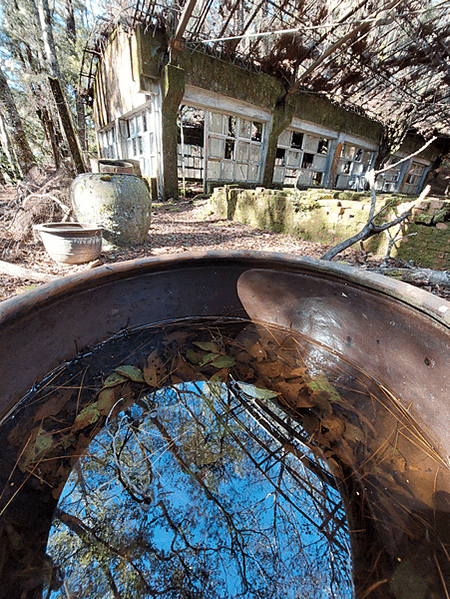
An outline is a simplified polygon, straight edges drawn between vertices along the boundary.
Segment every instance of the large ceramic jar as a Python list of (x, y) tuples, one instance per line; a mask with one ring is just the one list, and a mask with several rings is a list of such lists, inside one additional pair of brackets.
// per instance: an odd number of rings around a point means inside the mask
[(70, 192), (72, 207), (78, 221), (95, 224), (102, 227), (104, 239), (116, 245), (122, 246), (139, 244), (145, 241), (151, 222), (151, 199), (149, 191), (144, 181), (138, 176), (127, 174), (85, 173), (77, 176), (71, 186)]

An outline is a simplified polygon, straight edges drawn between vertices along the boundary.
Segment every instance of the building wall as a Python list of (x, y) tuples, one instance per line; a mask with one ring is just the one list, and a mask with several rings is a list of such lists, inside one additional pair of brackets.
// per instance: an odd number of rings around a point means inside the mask
[[(94, 107), (94, 114), (102, 156), (139, 159), (144, 176), (156, 179), (160, 197), (175, 197), (178, 193), (178, 175), (187, 171), (202, 156), (203, 166), (189, 173), (203, 176), (203, 184), (239, 182), (269, 187), (273, 184), (360, 190), (365, 186), (365, 172), (373, 166), (382, 133), (381, 124), (339, 107), (319, 95), (300, 92), (292, 95), (287, 103), (282, 103), (286, 91), (280, 81), (268, 75), (254, 72), (201, 52), (182, 50), (167, 52), (167, 42), (161, 33), (143, 32), (140, 28), (130, 35), (119, 28), (110, 39), (97, 72)], [(424, 153), (387, 173), (378, 181), (379, 190), (419, 193), (431, 164), (440, 152), (431, 145)], [(186, 107), (185, 113), (197, 109), (203, 111), (203, 143), (180, 145), (180, 106)], [(409, 137), (397, 157), (415, 152), (423, 142), (420, 138)], [(136, 127), (145, 125), (148, 129), (136, 132)]]

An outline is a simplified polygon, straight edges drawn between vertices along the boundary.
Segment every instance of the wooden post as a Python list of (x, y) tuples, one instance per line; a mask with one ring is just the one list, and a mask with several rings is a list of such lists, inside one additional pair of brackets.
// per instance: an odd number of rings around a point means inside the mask
[(87, 172), (83, 157), (79, 143), (78, 137), (75, 131), (70, 113), (66, 102), (64, 96), (59, 79), (49, 76), (49, 80), (52, 91), (58, 110), (60, 118), (74, 163), (77, 174), (81, 174)]

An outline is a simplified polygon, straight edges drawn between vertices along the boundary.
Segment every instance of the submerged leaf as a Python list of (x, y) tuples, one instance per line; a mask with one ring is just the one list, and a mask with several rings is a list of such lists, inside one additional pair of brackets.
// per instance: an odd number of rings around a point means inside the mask
[(117, 386), (115, 387), (103, 389), (100, 393), (98, 397), (97, 404), (97, 408), (100, 413), (105, 416), (109, 415), (113, 407), (120, 398), (122, 394), (122, 388)]
[(156, 349), (147, 357), (147, 364), (143, 370), (143, 376), (146, 383), (150, 386), (154, 387), (158, 386), (165, 377), (166, 373), (165, 367), (163, 362), (158, 353)]
[(212, 341), (208, 342), (194, 341), (193, 344), (194, 345), (205, 351), (215, 353), (219, 353), (221, 349), (220, 345), (217, 343)]
[(145, 382), (142, 370), (134, 366), (130, 365), (123, 365), (115, 368), (115, 372), (133, 381), (138, 382)]
[(40, 457), (52, 446), (53, 440), (52, 435), (44, 430), (41, 425), (34, 433), (21, 457), (19, 467), (22, 472), (25, 472), (29, 465)]
[(128, 378), (116, 372), (114, 372), (106, 378), (103, 384), (103, 387), (112, 387), (120, 384), (126, 381), (127, 379)]
[(319, 375), (319, 376), (306, 383), (308, 387), (314, 396), (325, 396), (328, 401), (335, 402), (339, 402), (342, 398), (336, 390), (331, 384), (328, 380), (325, 375)]
[(204, 366), (212, 362), (216, 359), (222, 356), (219, 355), (221, 354), (213, 353), (207, 353), (201, 360), (199, 363), (200, 367)]
[(94, 423), (99, 419), (101, 415), (98, 409), (97, 402), (94, 402), (82, 410), (75, 419), (72, 429), (72, 432), (75, 432), (88, 426)]
[(210, 363), (214, 366), (219, 369), (226, 368), (230, 368), (234, 366), (235, 364), (235, 359), (231, 356), (220, 356), (216, 358)]
[(271, 399), (276, 398), (278, 394), (266, 388), (257, 387), (253, 385), (239, 382), (237, 384), (241, 391), (245, 394), (253, 398), (265, 400), (266, 399)]

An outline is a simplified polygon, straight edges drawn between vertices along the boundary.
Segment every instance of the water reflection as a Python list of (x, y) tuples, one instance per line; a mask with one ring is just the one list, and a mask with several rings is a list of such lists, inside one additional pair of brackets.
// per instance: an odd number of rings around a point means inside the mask
[[(2, 493), (4, 530), (8, 531), (11, 570), (17, 578), (32, 562), (36, 589), (42, 583), (35, 573), (43, 569), (46, 576), (45, 597), (273, 597), (437, 599), (449, 597), (450, 563), (450, 479), (447, 465), (408, 409), (408, 398), (399, 399), (337, 353), (292, 331), (239, 320), (184, 321), (124, 332), (49, 375), (4, 422), (1, 432), (17, 462)], [(56, 515), (43, 567), (40, 558), (42, 531), (26, 531), (23, 506), (30, 499), (46, 513)]]
[[(320, 476), (321, 467), (301, 442), (302, 433), (281, 410), (273, 408), (277, 421), (266, 414), (258, 414), (250, 404), (255, 399), (219, 382), (178, 384), (140, 397), (135, 404), (107, 423), (73, 473), (57, 510), (49, 548), (54, 561), (64, 569), (66, 587), (78, 597), (105, 597), (109, 596), (218, 597), (351, 597), (351, 577), (345, 516), (338, 492), (329, 483), (333, 481), (327, 472)], [(248, 386), (246, 391), (257, 395), (257, 388)], [(310, 462), (317, 473), (308, 468)]]

